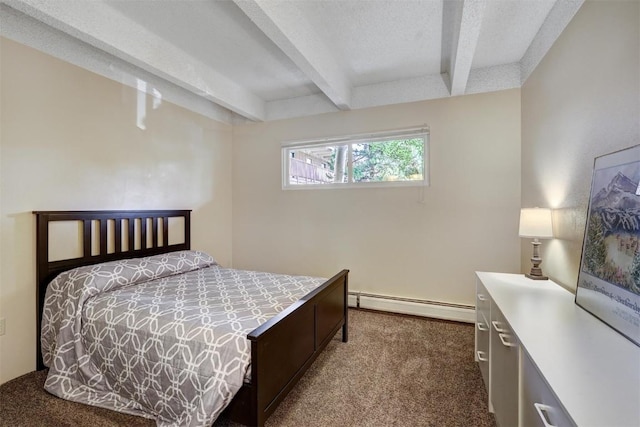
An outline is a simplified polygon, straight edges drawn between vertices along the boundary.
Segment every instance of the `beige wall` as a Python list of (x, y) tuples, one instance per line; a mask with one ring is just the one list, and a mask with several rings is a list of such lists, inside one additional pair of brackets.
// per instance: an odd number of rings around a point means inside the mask
[(231, 126), (213, 121), (166, 102), (154, 110), (148, 97), (144, 131), (136, 126), (137, 91), (5, 39), (0, 39), (1, 58), (0, 209), (0, 317), (6, 318), (7, 333), (0, 338), (0, 384), (35, 368), (35, 243), (33, 210), (128, 209), (179, 208), (193, 209), (192, 246), (210, 253), (223, 264), (231, 264)]
[[(350, 268), (350, 289), (390, 295), (468, 304), (474, 304), (474, 270), (517, 272), (520, 267), (520, 243), (517, 232), (520, 203), (520, 90), (500, 92), (337, 113), (265, 123), (234, 126), (233, 147), (233, 267), (289, 273), (300, 273), (328, 276), (343, 268)], [(431, 128), (431, 185), (422, 193), (421, 188), (381, 188), (326, 190), (281, 190), (281, 141), (361, 133), (416, 126), (426, 124)]]
[[(554, 207), (554, 225), (557, 238), (543, 243), (543, 269), (545, 273), (568, 288), (576, 289), (594, 157), (640, 143), (640, 2), (634, 1), (587, 1), (522, 88), (522, 207)], [(531, 243), (522, 241), (522, 271), (530, 270)]]

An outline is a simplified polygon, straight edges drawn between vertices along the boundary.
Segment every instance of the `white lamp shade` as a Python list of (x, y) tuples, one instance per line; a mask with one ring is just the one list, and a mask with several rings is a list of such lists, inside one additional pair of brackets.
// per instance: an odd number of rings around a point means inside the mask
[(521, 209), (519, 230), (519, 237), (540, 238), (553, 238), (552, 220), (551, 209), (541, 208), (526, 208)]

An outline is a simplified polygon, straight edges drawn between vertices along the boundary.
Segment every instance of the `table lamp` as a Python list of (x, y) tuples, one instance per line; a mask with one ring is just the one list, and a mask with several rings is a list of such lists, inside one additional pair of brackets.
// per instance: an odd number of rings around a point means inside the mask
[(533, 238), (533, 255), (531, 259), (533, 266), (529, 274), (525, 274), (526, 277), (535, 280), (546, 280), (549, 278), (542, 274), (542, 270), (539, 266), (542, 262), (539, 253), (539, 247), (541, 243), (539, 239), (544, 239), (553, 238), (551, 209), (541, 208), (523, 208), (520, 213), (519, 236), (525, 238)]

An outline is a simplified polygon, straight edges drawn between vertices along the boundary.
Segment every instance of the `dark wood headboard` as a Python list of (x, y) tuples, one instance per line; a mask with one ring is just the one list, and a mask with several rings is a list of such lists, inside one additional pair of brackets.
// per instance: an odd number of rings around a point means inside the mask
[[(77, 267), (122, 259), (142, 257), (169, 252), (190, 249), (190, 210), (115, 210), (113, 211), (34, 211), (36, 218), (36, 274), (37, 280), (36, 301), (37, 370), (44, 369), (41, 352), (40, 336), (42, 313), (47, 286), (60, 273)], [(49, 223), (58, 221), (73, 221), (81, 223), (82, 256), (76, 258), (50, 261), (49, 246), (50, 231)], [(184, 218), (184, 237), (182, 243), (169, 245), (169, 218)], [(127, 239), (122, 240), (123, 231)], [(110, 233), (107, 224), (111, 224)], [(140, 242), (138, 248), (134, 243)], [(99, 246), (93, 243), (99, 241)]]

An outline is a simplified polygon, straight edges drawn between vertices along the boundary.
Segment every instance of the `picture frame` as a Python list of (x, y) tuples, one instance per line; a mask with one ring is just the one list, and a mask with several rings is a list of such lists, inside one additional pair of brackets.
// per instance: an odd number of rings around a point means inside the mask
[(595, 158), (582, 253), (575, 299), (576, 304), (588, 311), (640, 347), (640, 144), (629, 148)]

